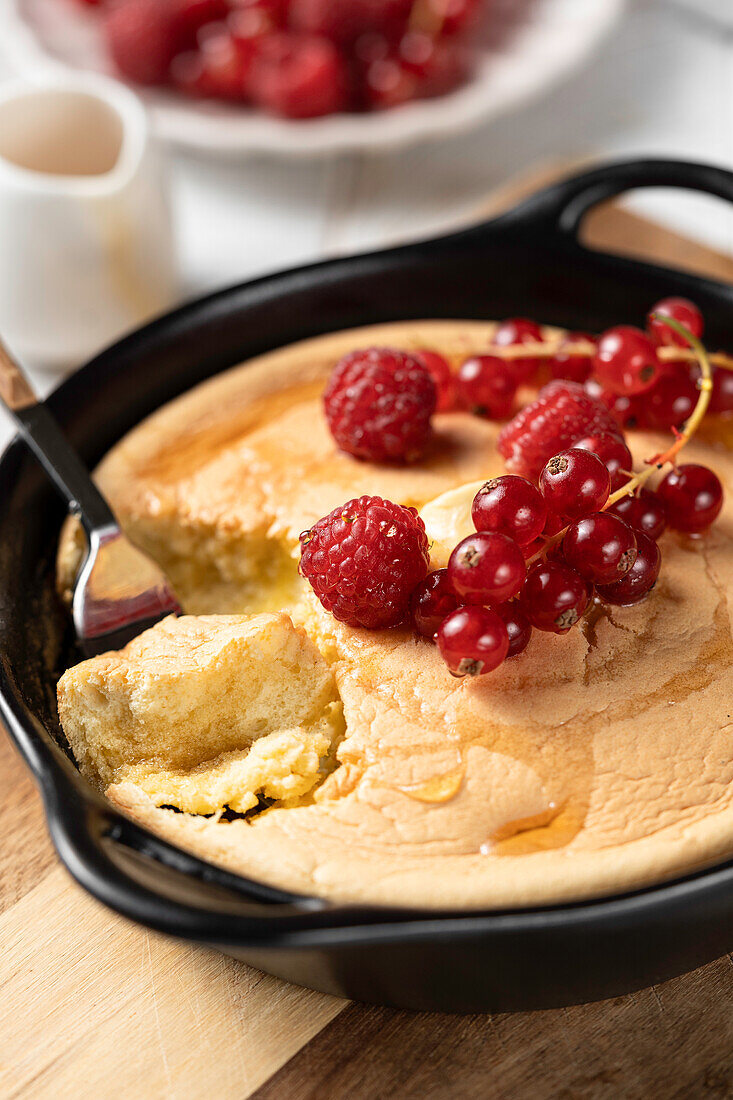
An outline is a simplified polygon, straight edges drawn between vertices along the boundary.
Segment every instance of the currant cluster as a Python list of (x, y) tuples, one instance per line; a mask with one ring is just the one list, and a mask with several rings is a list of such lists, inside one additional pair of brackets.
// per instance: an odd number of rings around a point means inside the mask
[(669, 472), (655, 492), (648, 490), (620, 498), (607, 508), (617, 459), (625, 445), (618, 437), (613, 448), (599, 445), (598, 452), (578, 445), (552, 457), (542, 470), (538, 486), (518, 475), (503, 475), (485, 483), (474, 498), (471, 515), (477, 532), (463, 539), (451, 553), (447, 568), (433, 571), (417, 586), (411, 601), (412, 622), (419, 634), (435, 639), (448, 668), (456, 676), (485, 674), (526, 648), (533, 628), (563, 635), (580, 620), (593, 597), (611, 605), (628, 606), (639, 602), (652, 590), (660, 572), (661, 556), (657, 541), (668, 526), (690, 533), (699, 533), (712, 523), (722, 508), (722, 486), (713, 472), (699, 465), (683, 465)]
[[(704, 329), (703, 315), (695, 304), (683, 298), (666, 298), (654, 305), (648, 315), (646, 332), (629, 325), (617, 325), (597, 337), (585, 332), (568, 332), (549, 355), (505, 358), (499, 352), (471, 357), (458, 370), (455, 381), (453, 405), (499, 421), (509, 416), (518, 386), (537, 382), (543, 375), (584, 385), (588, 394), (607, 408), (619, 426), (665, 431), (678, 427), (690, 416), (698, 397), (699, 368), (696, 362), (679, 357), (670, 357), (659, 349), (690, 349), (685, 339), (661, 318), (667, 317), (684, 325), (693, 336), (702, 337)], [(517, 318), (502, 322), (492, 339), (495, 349), (505, 349), (521, 343), (537, 345), (545, 342), (540, 327), (532, 320)], [(720, 369), (713, 371), (713, 388), (709, 409), (714, 414), (733, 412), (733, 371)], [(581, 354), (572, 349), (581, 344), (587, 348)]]
[[(660, 350), (689, 348), (688, 341), (661, 318), (667, 317), (682, 324), (694, 337), (701, 338), (704, 331), (703, 315), (695, 304), (684, 298), (666, 298), (654, 305), (648, 315), (646, 333), (631, 326), (618, 326), (603, 334), (598, 341), (596, 353), (585, 381), (589, 393), (603, 402), (621, 426), (663, 431), (680, 427), (692, 413), (699, 395), (699, 367), (696, 362), (660, 357)], [(718, 369), (713, 371), (713, 386), (709, 411), (717, 414), (733, 412), (733, 375), (729, 370)]]
[(472, 65), (471, 37), (486, 0), (80, 0), (84, 3), (102, 7), (102, 27), (107, 49), (119, 72), (129, 80), (146, 85), (170, 85), (186, 94), (255, 105), (274, 114), (292, 118), (316, 117), (346, 110), (385, 109), (410, 100), (445, 94), (467, 78)]

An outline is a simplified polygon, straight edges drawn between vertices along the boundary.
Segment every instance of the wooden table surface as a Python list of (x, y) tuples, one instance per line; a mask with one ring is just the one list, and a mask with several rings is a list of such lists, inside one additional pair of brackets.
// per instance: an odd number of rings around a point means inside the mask
[[(441, 1100), (460, 1098), (612, 1098), (733, 1097), (733, 960), (729, 955), (695, 972), (643, 992), (592, 1005), (532, 1013), (454, 1017), (367, 1007), (291, 986), (211, 951), (172, 941), (119, 918), (88, 897), (58, 863), (47, 837), (40, 801), (32, 781), (5, 737), (0, 738), (0, 1100), (108, 1100), (191, 1100), (218, 1095), (233, 1100), (378, 1100), (389, 1097)], [(594, 214), (587, 235), (593, 244), (657, 258), (733, 282), (733, 262), (611, 206)], [(492, 208), (509, 197), (493, 198)]]

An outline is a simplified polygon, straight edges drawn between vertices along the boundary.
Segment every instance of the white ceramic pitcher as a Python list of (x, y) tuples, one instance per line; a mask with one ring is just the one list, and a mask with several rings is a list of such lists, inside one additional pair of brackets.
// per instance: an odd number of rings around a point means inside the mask
[(15, 82), (0, 86), (0, 331), (22, 360), (55, 369), (79, 363), (111, 340), (169, 306), (178, 294), (168, 197), (142, 105), (133, 92), (105, 77), (57, 74), (33, 84)]

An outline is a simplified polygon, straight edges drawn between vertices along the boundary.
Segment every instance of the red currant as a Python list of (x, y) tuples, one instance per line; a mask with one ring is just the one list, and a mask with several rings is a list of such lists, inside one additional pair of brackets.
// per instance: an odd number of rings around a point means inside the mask
[[(503, 321), (496, 329), (493, 339), (493, 345), (503, 347), (519, 344), (543, 342), (542, 331), (537, 323), (531, 320), (522, 318), (514, 318)], [(532, 381), (540, 369), (543, 361), (539, 358), (528, 357), (513, 359), (510, 363), (518, 384), (527, 383)]]
[(709, 407), (709, 411), (716, 414), (733, 412), (733, 372), (719, 367), (713, 373), (713, 387)]
[(622, 579), (612, 584), (598, 586), (596, 590), (598, 596), (605, 602), (618, 606), (625, 606), (635, 604), (645, 597), (655, 585), (661, 565), (661, 556), (657, 543), (642, 532), (636, 532), (637, 556), (631, 568)]
[(701, 465), (687, 464), (678, 467), (669, 472), (660, 484), (657, 491), (667, 509), (669, 525), (678, 530), (691, 533), (696, 533), (706, 529), (713, 523), (721, 511), (723, 502), (723, 491), (721, 483), (713, 471)]
[(629, 448), (621, 437), (606, 433), (584, 438), (572, 444), (574, 448), (586, 450), (598, 456), (604, 464), (609, 472), (612, 492), (618, 489), (627, 481), (632, 470), (633, 461)]
[(504, 622), (497, 612), (489, 608), (477, 606), (463, 606), (450, 613), (441, 624), (437, 634), (437, 642), (440, 652), (450, 671), (455, 677), (476, 676), (490, 672), (501, 664), (507, 655), (509, 647), (508, 633)]
[(447, 569), (440, 569), (429, 573), (413, 592), (410, 603), (410, 615), (415, 630), (424, 637), (433, 638), (445, 617), (458, 606), (458, 600), (448, 579)]
[(593, 366), (595, 375), (603, 388), (620, 395), (631, 396), (642, 393), (651, 388), (659, 376), (661, 370), (655, 346), (646, 334), (631, 326), (619, 325), (604, 332), (599, 340)]
[(517, 386), (516, 376), (510, 364), (500, 358), (488, 355), (471, 357), (460, 366), (457, 376), (456, 385), (459, 401), (464, 408), (478, 416), (493, 419), (504, 419), (510, 415)]
[(638, 426), (640, 421), (641, 405), (641, 398), (615, 394), (603, 388), (595, 378), (591, 377), (586, 382), (584, 387), (588, 395), (600, 401), (608, 410), (614, 418), (621, 429), (632, 429)]
[(665, 505), (658, 495), (650, 490), (642, 489), (639, 494), (632, 493), (620, 499), (608, 508), (608, 513), (617, 515), (636, 531), (640, 531), (656, 541), (661, 537), (667, 527), (667, 513)]
[(571, 380), (583, 384), (588, 378), (592, 370), (592, 357), (583, 355), (571, 354), (563, 350), (567, 345), (579, 342), (590, 342), (595, 346), (596, 342), (593, 336), (584, 332), (570, 332), (565, 337), (560, 345), (557, 353), (549, 362), (549, 366), (552, 377)]
[(684, 347), (689, 347), (689, 342), (683, 337), (662, 321), (654, 318), (653, 314), (660, 314), (665, 317), (669, 317), (681, 324), (691, 332), (693, 336), (701, 338), (704, 330), (704, 324), (702, 314), (696, 305), (687, 299), (679, 297), (671, 297), (659, 301), (649, 312), (647, 316), (647, 325), (649, 333), (658, 345)]
[(563, 563), (551, 561), (540, 561), (533, 566), (528, 573), (520, 598), (522, 607), (531, 625), (541, 630), (561, 634), (565, 633), (579, 620), (587, 605), (589, 596), (587, 583), (576, 571)]
[(472, 518), (477, 531), (494, 531), (510, 537), (522, 547), (530, 543), (542, 533), (547, 519), (547, 506), (538, 489), (527, 479), (512, 475), (504, 475), (487, 481), (479, 490), (472, 504)]
[(502, 618), (507, 630), (509, 641), (509, 647), (507, 653), (507, 658), (518, 655), (526, 649), (532, 633), (532, 627), (517, 601), (511, 601), (498, 605), (495, 609), (497, 614)]
[(492, 532), (478, 532), (463, 539), (451, 553), (447, 568), (448, 578), (453, 589), (464, 602), (475, 604), (501, 603), (515, 596), (519, 591), (525, 578), (526, 568), (522, 552), (515, 542), (506, 536)]
[(680, 364), (669, 364), (660, 378), (649, 393), (645, 396), (641, 418), (642, 426), (659, 431), (668, 431), (673, 427), (678, 427), (686, 421), (696, 405), (699, 395), (699, 391), (687, 368)]
[(550, 538), (561, 531), (567, 525), (565, 519), (552, 511), (548, 511), (547, 519), (542, 533), (545, 537)]
[(435, 384), (437, 396), (436, 412), (444, 412), (453, 410), (456, 402), (456, 391), (455, 380), (448, 362), (443, 356), (433, 350), (421, 349), (412, 354), (422, 362), (431, 375)]
[(636, 558), (636, 537), (630, 526), (616, 516), (606, 512), (598, 512), (575, 521), (568, 529), (563, 540), (563, 554), (566, 562), (586, 580), (595, 584), (609, 584), (618, 580), (628, 572)]
[(563, 517), (573, 519), (601, 509), (610, 495), (610, 475), (600, 458), (589, 451), (572, 448), (556, 455), (550, 459), (540, 474), (539, 486), (549, 510)]

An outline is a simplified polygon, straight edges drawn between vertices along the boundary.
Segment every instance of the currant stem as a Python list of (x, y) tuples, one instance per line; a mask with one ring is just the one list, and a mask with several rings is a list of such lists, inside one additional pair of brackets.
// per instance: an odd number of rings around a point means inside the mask
[[(645, 484), (653, 474), (667, 464), (674, 464), (679, 453), (695, 433), (703, 419), (708, 408), (713, 387), (712, 376), (711, 359), (701, 341), (675, 319), (653, 313), (652, 318), (661, 320), (672, 328), (690, 344), (693, 354), (701, 369), (701, 377), (698, 382), (700, 394), (694, 409), (684, 425), (682, 431), (675, 433), (675, 441), (669, 449), (646, 460), (647, 468), (639, 473), (634, 475), (622, 486), (609, 496), (601, 511), (605, 511), (609, 507)], [(543, 547), (527, 560), (528, 568), (546, 555), (549, 550), (563, 539), (568, 529), (567, 525), (563, 530), (547, 539)]]
[[(587, 341), (576, 341), (563, 344), (561, 340), (556, 339), (551, 341), (526, 343), (495, 347), (490, 345), (488, 353), (495, 357), (508, 360), (520, 358), (553, 358), (560, 350), (564, 356), (590, 358), (595, 354), (595, 346)], [(696, 362), (698, 357), (693, 349), (673, 346), (664, 346), (657, 349), (658, 358), (666, 362)], [(733, 356), (720, 352), (708, 354), (710, 363), (723, 369), (733, 371)], [(668, 324), (666, 316), (663, 323)]]

